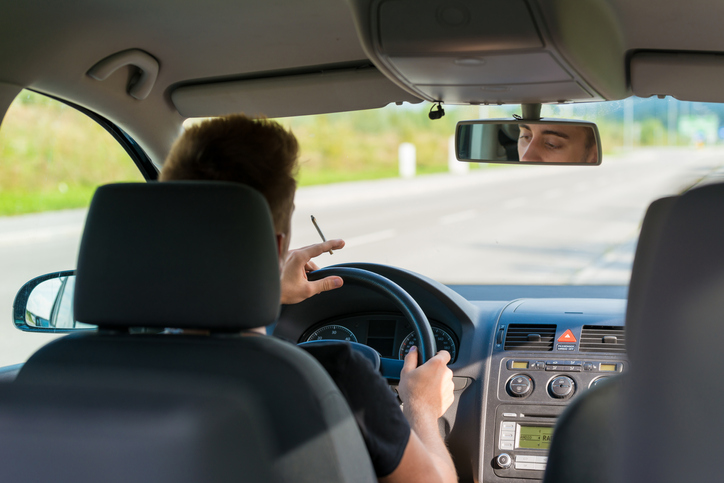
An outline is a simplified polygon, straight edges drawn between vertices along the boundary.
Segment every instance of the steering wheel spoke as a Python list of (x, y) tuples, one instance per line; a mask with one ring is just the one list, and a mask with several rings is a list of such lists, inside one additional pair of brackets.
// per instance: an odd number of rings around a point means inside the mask
[(404, 361), (396, 359), (384, 358), (380, 358), (380, 372), (383, 377), (389, 381), (399, 381), (400, 377), (400, 374), (404, 364)]

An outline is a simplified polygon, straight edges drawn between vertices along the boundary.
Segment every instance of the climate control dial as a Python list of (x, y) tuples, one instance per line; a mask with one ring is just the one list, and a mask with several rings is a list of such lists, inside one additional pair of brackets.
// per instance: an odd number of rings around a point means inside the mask
[(558, 376), (551, 381), (549, 385), (549, 391), (551, 395), (556, 398), (565, 398), (570, 397), (573, 393), (575, 389), (575, 383), (570, 377), (566, 376)]
[(518, 397), (523, 397), (527, 396), (532, 392), (533, 388), (533, 382), (530, 376), (523, 374), (518, 375), (514, 376), (508, 381), (507, 388), (508, 392), (513, 396)]

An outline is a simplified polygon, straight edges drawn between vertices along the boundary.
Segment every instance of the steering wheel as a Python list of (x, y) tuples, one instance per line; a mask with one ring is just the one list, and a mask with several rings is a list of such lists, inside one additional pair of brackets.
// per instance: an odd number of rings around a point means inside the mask
[[(355, 285), (368, 288), (384, 296), (393, 302), (406, 318), (411, 325), (418, 341), (417, 345), (420, 363), (424, 363), (434, 356), (437, 352), (435, 340), (431, 326), (426, 316), (418, 304), (407, 292), (394, 282), (376, 273), (356, 268), (332, 266), (307, 273), (309, 280), (318, 280), (330, 276), (339, 276), (343, 278), (345, 285)], [(403, 362), (395, 359), (380, 358), (380, 370), (383, 376), (389, 379), (398, 379)], [(376, 352), (373, 348), (359, 344), (352, 347), (363, 352), (367, 349)], [(371, 356), (362, 354), (369, 358)]]

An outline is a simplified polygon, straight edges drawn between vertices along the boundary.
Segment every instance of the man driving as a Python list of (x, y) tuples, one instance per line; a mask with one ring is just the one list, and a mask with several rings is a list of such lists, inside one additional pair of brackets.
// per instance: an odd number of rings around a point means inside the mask
[[(308, 348), (309, 352), (322, 364), (345, 396), (363, 436), (379, 480), (386, 482), (457, 482), (455, 468), (438, 428), (438, 420), (453, 402), (452, 372), (447, 366), (451, 355), (446, 351), (441, 351), (426, 363), (418, 367), (418, 355), (414, 347), (405, 358), (398, 390), (404, 409), (400, 411), (397, 400), (385, 381), (366, 359), (345, 345), (337, 348)], [(317, 269), (312, 259), (327, 251), (344, 248), (344, 240), (332, 240), (295, 250), (289, 250), (299, 148), (295, 136), (276, 122), (265, 119), (252, 119), (243, 115), (232, 115), (202, 122), (186, 130), (173, 146), (158, 177), (160, 181), (185, 180), (212, 180), (243, 183), (259, 191), (267, 200), (273, 218), (280, 264), (281, 304), (298, 303), (316, 294), (341, 287), (344, 281), (339, 277), (328, 277), (318, 281), (307, 280), (307, 272)], [(257, 333), (266, 335), (266, 328), (254, 329)]]

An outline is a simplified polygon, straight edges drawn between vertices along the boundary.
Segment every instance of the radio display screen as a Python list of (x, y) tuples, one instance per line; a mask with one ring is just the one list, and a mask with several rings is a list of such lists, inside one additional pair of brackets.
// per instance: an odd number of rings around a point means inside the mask
[(549, 447), (553, 431), (553, 427), (532, 426), (527, 426), (519, 425), (519, 434), (518, 447), (528, 449), (548, 449)]

